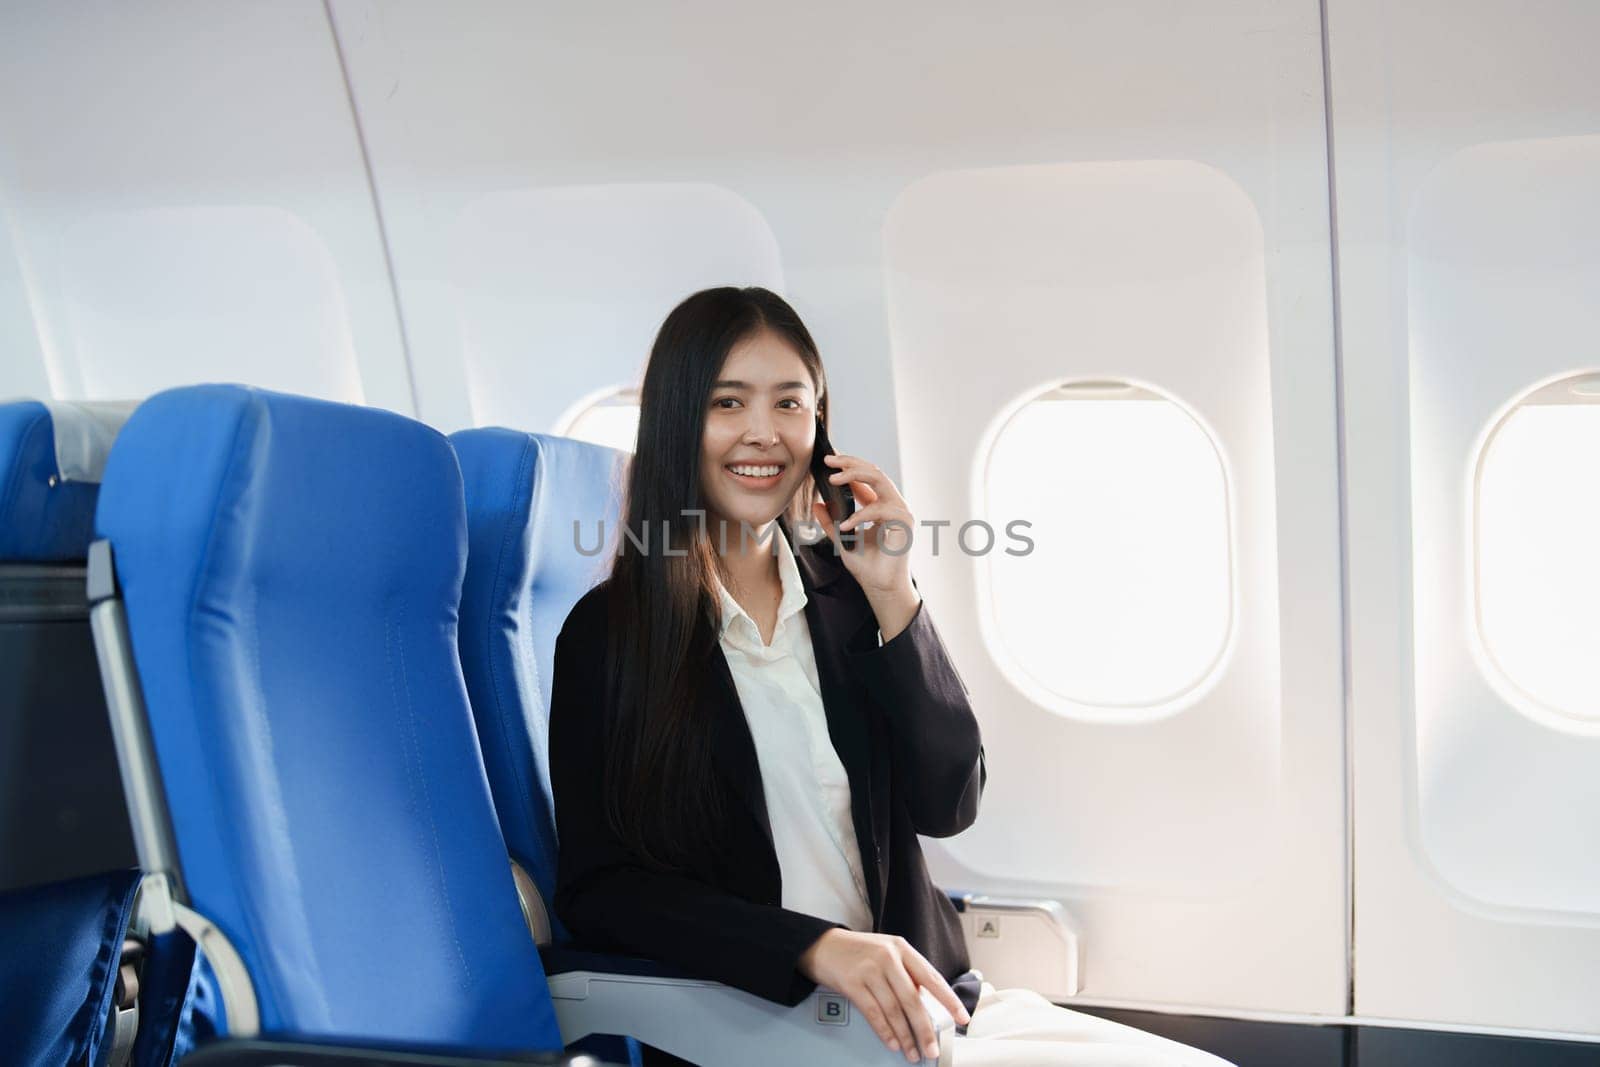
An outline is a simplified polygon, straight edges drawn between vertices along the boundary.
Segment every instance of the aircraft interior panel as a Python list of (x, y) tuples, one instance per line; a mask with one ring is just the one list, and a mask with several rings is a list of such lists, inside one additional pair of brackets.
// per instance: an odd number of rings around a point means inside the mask
[(380, 230), (336, 51), (320, 3), (277, 5), (175, 3), (152, 6), (23, 4), (7, 13), (20, 30), (0, 36), (0, 189), (37, 339), (30, 358), (40, 362), (54, 398), (76, 400), (130, 400), (173, 385), (229, 378), (410, 413), (414, 405)]
[[(559, 426), (563, 410), (601, 381), (636, 386), (660, 319), (660, 308), (673, 302), (687, 280), (692, 292), (732, 276), (775, 289), (784, 287), (778, 245), (760, 213), (731, 191), (707, 184), (678, 182), (522, 189), (487, 193), (465, 203), (446, 237), (459, 339), (456, 347), (434, 352), (466, 369), (472, 411), (466, 425), (496, 425), (532, 429)], [(420, 287), (407, 310), (429, 300)]]
[(1597, 412), (1585, 387), (1587, 361), (1566, 339), (1595, 335), (1600, 324), (1600, 219), (1590, 192), (1600, 186), (1600, 136), (1482, 145), (1456, 154), (1433, 171), (1416, 195), (1408, 227), (1408, 328), (1412, 361), (1412, 505), (1417, 687), (1417, 797), (1421, 844), (1436, 873), (1457, 891), (1497, 911), (1600, 916), (1600, 813), (1592, 772), (1600, 747), (1593, 642), (1596, 584), (1583, 560), (1596, 533), (1595, 498), (1574, 466), (1588, 450)]
[[(987, 535), (950, 528), (942, 551), (918, 557), (942, 595), (960, 605), (952, 624), (959, 646), (986, 650), (976, 679), (1005, 759), (979, 824), (933, 851), (944, 880), (1066, 900), (1083, 925), (1084, 997), (1119, 998), (1152, 980), (1133, 959), (1170, 958), (1168, 1000), (1197, 1004), (1274, 1001), (1284, 1010), (1338, 1011), (1342, 995), (1342, 912), (1338, 741), (1317, 703), (1283, 704), (1279, 603), (1279, 557), (1329, 545), (1287, 546), (1279, 538), (1266, 259), (1262, 220), (1244, 190), (1216, 168), (1192, 161), (1128, 161), (954, 172), (924, 179), (897, 201), (887, 229), (891, 315), (906, 479), (933, 514), (982, 515), (997, 532), (1016, 518), (1032, 521), (1037, 553), (974, 552)], [(1151, 484), (1147, 463), (1197, 494), (1168, 490), (1159, 515), (1126, 486)], [(1008, 479), (1005, 439), (1031, 410), (1049, 420), (1013, 452), (1023, 471)], [(940, 387), (978, 353), (994, 368), (956, 395)], [(1332, 457), (1324, 454), (1324, 481), (1302, 492), (1328, 507), (1334, 497)], [(1041, 570), (1061, 596), (1025, 598), (1025, 569), (1035, 590)], [(1086, 451), (1071, 429), (1080, 422), (1100, 430), (1100, 448)], [(1327, 633), (1317, 671), (1336, 671), (1338, 642)], [(1177, 438), (1152, 421), (1167, 411), (1193, 429)], [(1119, 668), (1112, 645), (1143, 650)], [(1295, 953), (1242, 949), (1294, 943)], [(1118, 422), (1141, 428), (1118, 441)]]
[(1596, 419), (1585, 383), (1596, 369), (1596, 136), (1600, 86), (1577, 41), (1600, 34), (1600, 14), (1592, 5), (1548, 3), (1529, 8), (1476, 0), (1468, 4), (1331, 4), (1329, 34), (1338, 213), (1347, 472), (1355, 874), (1355, 1007), (1364, 1016), (1600, 1033), (1592, 991), (1600, 977), (1600, 909), (1596, 877), (1593, 577), (1573, 550), (1594, 527), (1592, 478), (1571, 478)]

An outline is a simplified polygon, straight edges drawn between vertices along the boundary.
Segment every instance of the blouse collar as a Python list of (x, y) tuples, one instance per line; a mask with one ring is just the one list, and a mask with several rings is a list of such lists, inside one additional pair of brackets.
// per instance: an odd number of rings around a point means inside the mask
[[(806, 606), (807, 597), (796, 560), (786, 532), (781, 523), (773, 523), (774, 551), (776, 555), (782, 591), (777, 617), (779, 624)], [(721, 607), (720, 639), (740, 616), (748, 621), (751, 631), (760, 633), (754, 621), (719, 580), (718, 584)]]

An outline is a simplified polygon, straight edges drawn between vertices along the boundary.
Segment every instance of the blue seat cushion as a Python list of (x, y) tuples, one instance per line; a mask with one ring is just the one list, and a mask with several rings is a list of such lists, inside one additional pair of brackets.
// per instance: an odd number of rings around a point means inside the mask
[(125, 870), (17, 891), (0, 896), (0, 1016), (7, 1063), (53, 1065), (99, 1061), (100, 1049), (110, 1039), (106, 1026), (138, 878), (136, 871)]

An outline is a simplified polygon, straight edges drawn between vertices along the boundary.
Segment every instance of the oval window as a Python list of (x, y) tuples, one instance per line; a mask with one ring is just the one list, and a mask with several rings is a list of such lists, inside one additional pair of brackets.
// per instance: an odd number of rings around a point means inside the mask
[(555, 433), (631, 453), (635, 450), (640, 413), (639, 389), (632, 387), (616, 387), (597, 396), (591, 396), (573, 407), (558, 420)]
[(1213, 674), (1228, 639), (1232, 616), (1227, 480), (1219, 453), (1209, 433), (1184, 407), (1150, 389), (1117, 381), (1068, 383), (1045, 391), (1019, 407), (998, 432), (985, 462), (988, 519), (1004, 545), (1005, 524), (1020, 518), (1031, 522), (1029, 554), (988, 553), (993, 633), (1004, 646), (1002, 659), (1021, 671), (1034, 694), (1064, 713), (1109, 709), (1153, 709), (1179, 701)]
[(1600, 373), (1554, 381), (1526, 396), (1504, 416), (1485, 439), (1476, 472), (1473, 522), (1477, 628), (1488, 657), (1518, 691), (1549, 709), (1577, 718), (1600, 719), (1600, 534), (1600, 485), (1594, 477), (1594, 458), (1600, 454)]

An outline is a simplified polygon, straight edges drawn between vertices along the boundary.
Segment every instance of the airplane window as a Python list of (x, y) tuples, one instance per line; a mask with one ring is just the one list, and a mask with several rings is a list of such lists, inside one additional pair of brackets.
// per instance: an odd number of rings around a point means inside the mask
[[(980, 557), (988, 563), (992, 638), (998, 639), (1009, 674), (1045, 706), (1073, 716), (1125, 715), (1129, 709), (1171, 710), (1215, 674), (1232, 624), (1231, 563), (1226, 475), (1211, 436), (1185, 408), (1154, 391), (1124, 382), (1074, 382), (1049, 389), (1019, 407), (996, 435), (985, 468), (987, 520), (997, 533), (996, 548)], [(1006, 524), (1017, 518), (1033, 523), (1023, 531), (1035, 546), (1023, 556), (1024, 545), (1006, 535)]]
[(1600, 569), (1594, 547), (1600, 543), (1600, 493), (1593, 476), (1593, 459), (1600, 454), (1600, 374), (1590, 374), (1542, 386), (1517, 403), (1487, 436), (1478, 465), (1474, 509), (1474, 542), (1477, 629), (1488, 657), (1519, 694), (1557, 712), (1586, 719), (1600, 719)]
[(631, 387), (618, 387), (588, 398), (575, 405), (558, 420), (556, 431), (558, 435), (570, 437), (632, 453), (635, 448), (639, 419), (639, 391)]

